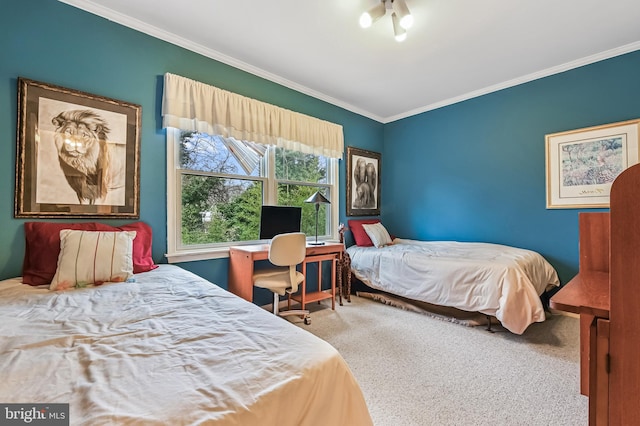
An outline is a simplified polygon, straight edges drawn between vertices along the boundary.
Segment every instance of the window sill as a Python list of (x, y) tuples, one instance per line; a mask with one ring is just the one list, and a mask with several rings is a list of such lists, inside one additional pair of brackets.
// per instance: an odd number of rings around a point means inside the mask
[(225, 248), (213, 249), (209, 248), (200, 250), (186, 250), (178, 252), (164, 254), (169, 264), (186, 262), (224, 258), (229, 258), (229, 247), (223, 247)]
[[(195, 261), (217, 259), (229, 257), (229, 246), (236, 246), (260, 244), (265, 244), (265, 241), (254, 241), (234, 244), (224, 247), (199, 249), (185, 250), (164, 254), (169, 264)], [(339, 240), (332, 237), (321, 237), (317, 240), (321, 242), (332, 243), (340, 242)], [(316, 240), (313, 238), (308, 238), (307, 241), (308, 244)]]

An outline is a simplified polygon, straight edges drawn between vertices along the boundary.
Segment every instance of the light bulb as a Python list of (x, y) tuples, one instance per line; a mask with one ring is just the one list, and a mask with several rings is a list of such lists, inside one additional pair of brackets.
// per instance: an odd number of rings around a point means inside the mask
[(386, 11), (385, 2), (383, 1), (362, 14), (359, 21), (362, 28), (367, 28), (371, 26), (373, 22), (377, 21), (380, 18), (385, 15)]
[(414, 20), (412, 15), (409, 14), (400, 19), (400, 26), (401, 26), (405, 29), (409, 29), (413, 24)]
[(393, 10), (398, 16), (400, 18), (399, 21), (400, 26), (405, 29), (409, 29), (413, 24), (413, 18), (409, 10), (405, 0), (393, 0), (392, 5)]
[(363, 28), (367, 28), (371, 26), (373, 22), (372, 18), (371, 17), (368, 12), (364, 12), (361, 16), (359, 22), (361, 27)]

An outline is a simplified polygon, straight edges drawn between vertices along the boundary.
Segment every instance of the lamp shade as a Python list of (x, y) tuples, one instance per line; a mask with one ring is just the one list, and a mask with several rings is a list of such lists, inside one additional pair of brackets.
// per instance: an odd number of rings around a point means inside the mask
[(401, 27), (400, 23), (399, 25), (399, 20), (395, 12), (392, 15), (392, 20), (395, 38), (396, 41), (401, 42), (405, 40), (407, 36), (407, 33), (405, 29)]
[(305, 203), (324, 204), (330, 204), (330, 201), (326, 198), (319, 192), (315, 192), (315, 193), (305, 200)]
[(392, 5), (393, 10), (398, 16), (400, 26), (406, 30), (410, 28), (413, 24), (413, 17), (410, 12), (406, 4), (405, 0), (393, 0)]
[(367, 28), (371, 26), (373, 22), (377, 21), (380, 18), (385, 15), (386, 11), (385, 1), (383, 1), (362, 14), (360, 18), (360, 24), (362, 28)]

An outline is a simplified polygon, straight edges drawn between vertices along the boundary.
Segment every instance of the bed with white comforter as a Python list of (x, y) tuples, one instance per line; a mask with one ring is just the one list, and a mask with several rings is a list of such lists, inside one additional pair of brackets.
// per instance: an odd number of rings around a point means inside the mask
[(69, 403), (71, 425), (186, 425), (199, 424), (250, 425), (372, 425), (362, 393), (344, 360), (334, 348), (317, 337), (193, 274), (175, 266), (162, 265), (156, 270), (134, 275), (135, 282), (116, 283), (61, 292), (21, 284), (19, 279), (0, 281), (0, 400), (4, 403)]
[(346, 249), (351, 258), (351, 270), (356, 277), (370, 287), (400, 296), (433, 304), (453, 307), (468, 311), (475, 311), (494, 316), (511, 332), (521, 334), (531, 323), (545, 321), (545, 313), (539, 296), (547, 289), (560, 284), (555, 270), (538, 252), (509, 246), (487, 243), (443, 241), (421, 241), (396, 238), (393, 244), (382, 248), (353, 246)]

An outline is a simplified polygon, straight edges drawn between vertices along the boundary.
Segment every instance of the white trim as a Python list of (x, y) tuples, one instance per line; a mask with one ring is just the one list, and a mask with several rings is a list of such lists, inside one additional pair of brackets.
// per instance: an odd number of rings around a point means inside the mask
[(175, 252), (168, 251), (170, 252), (164, 255), (167, 259), (168, 263), (178, 263), (194, 261), (214, 259), (225, 258), (229, 258), (229, 247), (217, 249), (210, 248), (199, 250), (183, 250)]
[(310, 96), (379, 122), (385, 124), (425, 112), (453, 104), (556, 74), (635, 51), (640, 49), (640, 41), (625, 45), (536, 72), (501, 83), (487, 87), (438, 102), (391, 116), (385, 117), (380, 116), (276, 75), (178, 36), (174, 34), (112, 10), (88, 0), (57, 0), (59, 1), (162, 40), (218, 61)]
[(177, 146), (176, 139), (179, 138), (179, 130), (174, 128), (166, 128), (167, 160), (167, 248), (168, 252), (167, 257), (171, 264), (171, 258), (177, 253), (178, 241), (178, 235), (180, 235), (180, 230), (175, 227), (177, 215), (177, 206), (181, 204), (180, 194), (180, 190), (177, 186), (176, 172), (177, 173), (175, 163)]
[(383, 118), (372, 113), (294, 82), (209, 48), (131, 17), (120, 13), (89, 0), (57, 0), (63, 3), (70, 5), (159, 39), (218, 61), (257, 76), (318, 99), (379, 122), (383, 122)]
[(635, 51), (640, 49), (640, 41), (622, 46), (606, 51), (549, 68), (520, 77), (451, 98), (429, 105), (402, 113), (397, 115), (386, 117), (382, 122), (383, 124), (388, 123), (439, 108), (457, 103), (494, 92), (560, 73), (611, 58)]
[(339, 187), (339, 161), (336, 159), (331, 159), (328, 172), (329, 191), (333, 191), (330, 193), (331, 211), (330, 216), (331, 218), (328, 224), (331, 228), (328, 234), (331, 239), (337, 241), (338, 237), (339, 213), (340, 188)]

